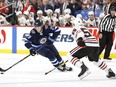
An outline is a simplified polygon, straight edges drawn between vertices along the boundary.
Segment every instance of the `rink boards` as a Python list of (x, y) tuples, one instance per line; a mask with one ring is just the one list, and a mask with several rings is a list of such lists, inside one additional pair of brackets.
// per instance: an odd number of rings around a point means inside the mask
[[(10, 26), (12, 27), (0, 27), (0, 53), (11, 53), (24, 54), (28, 54), (29, 52), (25, 46), (24, 45), (23, 38), (22, 38), (24, 33), (29, 33), (30, 31), (33, 27), (22, 27), (12, 26), (14, 27)], [(76, 44), (72, 36), (71, 37), (71, 32), (72, 28), (70, 27), (60, 27), (61, 31), (61, 33), (56, 40), (56, 42), (54, 43), (57, 48), (62, 56), (66, 56), (67, 55), (67, 51), (68, 52), (76, 46)], [(114, 33), (114, 37), (113, 39), (114, 43), (112, 48), (111, 55), (109, 55), (113, 58), (116, 58), (116, 40), (115, 38), (116, 32)], [(98, 28), (92, 27), (88, 27), (88, 28), (93, 35), (96, 36), (97, 40), (98, 38)], [(102, 54), (101, 56), (103, 56)]]

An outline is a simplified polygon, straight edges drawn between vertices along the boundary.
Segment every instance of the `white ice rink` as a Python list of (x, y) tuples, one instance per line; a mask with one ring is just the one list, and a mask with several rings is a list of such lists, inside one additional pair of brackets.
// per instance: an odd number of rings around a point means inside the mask
[[(91, 72), (91, 73), (89, 76), (82, 80), (79, 80), (78, 75), (80, 71), (80, 69), (73, 66), (69, 63), (66, 64), (69, 65), (70, 65), (75, 69), (71, 72), (60, 72), (57, 70), (54, 71), (47, 75), (44, 75), (46, 71), (48, 71), (53, 68), (54, 68), (50, 62), (49, 61), (49, 60), (40, 56), (36, 56), (34, 57), (30, 56), (30, 57), (18, 64), (11, 69), (6, 72), (2, 75), (1, 73), (0, 78), (0, 87), (116, 87), (116, 79), (110, 79), (106, 78), (106, 73), (95, 66), (86, 59), (82, 59), (89, 68)], [(3, 67), (1, 68), (5, 69), (7, 68), (21, 59), (27, 55), (12, 54), (14, 55), (8, 54), (0, 54), (0, 67)], [(116, 72), (116, 59), (113, 59), (112, 62), (106, 62), (109, 67), (111, 67), (114, 72)], [(68, 58), (64, 57), (62, 58), (65, 60)]]

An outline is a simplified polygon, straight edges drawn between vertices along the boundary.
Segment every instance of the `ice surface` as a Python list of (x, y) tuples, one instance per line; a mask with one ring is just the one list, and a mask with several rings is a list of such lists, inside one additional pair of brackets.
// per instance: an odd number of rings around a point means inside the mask
[[(95, 66), (85, 58), (83, 60), (85, 63), (89, 68), (91, 72), (91, 73), (89, 76), (82, 80), (79, 80), (78, 75), (80, 71), (80, 69), (76, 67), (75, 67), (68, 62), (67, 65), (72, 66), (74, 70), (71, 72), (59, 72), (56, 68), (56, 70), (52, 72), (47, 75), (45, 75), (45, 71), (46, 72), (54, 68), (51, 63), (50, 63), (48, 59), (38, 55), (38, 56), (33, 57), (31, 56), (25, 60), (15, 66), (11, 69), (6, 72), (2, 75), (1, 73), (0, 78), (0, 87), (116, 87), (116, 80), (114, 79), (110, 79), (106, 78), (106, 73)], [(4, 69), (8, 68), (10, 66), (26, 56), (28, 55), (12, 54), (0, 54), (0, 67), (2, 67)], [(113, 59), (112, 62), (106, 62), (109, 67), (111, 67), (114, 72), (116, 72), (116, 59)], [(65, 60), (67, 60), (67, 58), (65, 57), (62, 58)]]

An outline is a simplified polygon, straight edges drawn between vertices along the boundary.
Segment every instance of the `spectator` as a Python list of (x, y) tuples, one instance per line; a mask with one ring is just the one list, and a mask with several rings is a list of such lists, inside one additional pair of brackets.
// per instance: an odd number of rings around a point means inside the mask
[(72, 25), (71, 20), (72, 22), (71, 18), (71, 15), (67, 14), (64, 16), (65, 20), (65, 25), (63, 26), (67, 27), (71, 27)]
[(17, 25), (21, 26), (25, 26), (24, 25), (23, 21), (24, 23), (24, 18), (21, 11), (17, 11), (16, 13), (17, 19)]
[(82, 10), (82, 6), (81, 3), (80, 3), (75, 0), (71, 0), (71, 2), (73, 6), (72, 15), (76, 16), (75, 11), (80, 10)]
[(16, 5), (17, 11), (22, 11), (23, 9), (23, 4), (21, 0), (18, 0), (17, 3), (17, 7)]
[(101, 13), (100, 13), (98, 21), (98, 26), (100, 22), (105, 16), (105, 13), (103, 12)]
[(93, 9), (97, 10), (101, 9), (99, 4), (98, 0), (88, 0), (87, 3), (88, 3), (88, 7), (86, 7), (90, 10), (95, 10)]
[(26, 0), (26, 2), (23, 9), (23, 13), (24, 11), (28, 11), (31, 16), (34, 17), (34, 14), (35, 10), (33, 6), (31, 5), (30, 0)]
[(68, 8), (71, 10), (71, 13), (72, 15), (73, 7), (72, 3), (69, 2), (69, 0), (64, 0), (62, 8), (62, 14), (64, 14), (64, 10)]
[(61, 12), (59, 13), (62, 13), (62, 9), (63, 3), (61, 1), (63, 0), (56, 0), (55, 4), (54, 5), (54, 12), (56, 9), (60, 9)]
[(76, 17), (77, 18), (81, 19), (83, 26), (86, 26), (86, 20), (84, 20), (81, 14), (77, 14)]
[(42, 10), (38, 10), (37, 13), (37, 18), (35, 19), (43, 21), (45, 25), (45, 21), (46, 21), (44, 16), (43, 15), (43, 11)]
[(34, 18), (36, 21), (37, 13), (36, 15), (38, 8), (38, 0), (30, 0), (31, 5), (34, 7)]
[(37, 10), (40, 10), (41, 8), (42, 2), (43, 1), (39, 0), (37, 2)]
[(0, 14), (1, 14), (5, 16), (7, 16), (7, 15), (9, 12), (9, 8), (5, 5), (4, 0), (0, 0)]
[(98, 22), (94, 16), (94, 12), (93, 11), (89, 11), (88, 14), (89, 17), (86, 23), (88, 24), (86, 25), (90, 27), (91, 26), (97, 26)]
[(108, 12), (111, 13), (109, 11), (112, 6), (114, 6), (115, 8), (116, 4), (116, 0), (111, 0), (112, 2), (110, 4)]
[(106, 0), (102, 3), (104, 4), (103, 9), (104, 13), (107, 15), (109, 11), (110, 3), (111, 5), (111, 0)]
[(23, 20), (21, 21), (22, 23), (21, 22), (22, 26), (34, 26), (34, 18), (29, 16), (29, 12), (28, 11), (24, 11), (23, 15), (24, 13), (23, 18)]
[(86, 1), (85, 1), (83, 2), (82, 3), (82, 9), (84, 10), (88, 10), (88, 6), (86, 5), (88, 5)]
[(43, 15), (46, 16), (46, 12), (45, 11), (49, 9), (51, 9), (53, 12), (53, 7), (49, 4), (49, 0), (42, 0), (42, 5), (40, 6), (40, 10), (44, 11), (43, 12)]
[(10, 25), (10, 23), (8, 23), (5, 17), (1, 15), (0, 16), (0, 26), (3, 26)]
[(53, 11), (51, 9), (47, 9), (49, 10), (46, 10), (46, 14), (47, 14), (46, 18), (49, 22), (49, 24), (53, 26), (53, 24), (54, 26), (56, 21), (57, 21), (56, 17), (53, 16)]
[(60, 9), (55, 9), (54, 13), (54, 17), (55, 16), (57, 20), (55, 25), (58, 26), (63, 26), (64, 20), (63, 19), (63, 15), (61, 15), (61, 13)]

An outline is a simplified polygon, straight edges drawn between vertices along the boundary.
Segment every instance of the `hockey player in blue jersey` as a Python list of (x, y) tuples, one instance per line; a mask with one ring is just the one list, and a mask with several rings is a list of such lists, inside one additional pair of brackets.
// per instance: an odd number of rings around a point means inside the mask
[(62, 71), (72, 71), (72, 68), (71, 67), (67, 67), (66, 64), (62, 63), (64, 62), (60, 55), (59, 54), (56, 48), (53, 44), (55, 40), (60, 33), (61, 32), (58, 27), (55, 27), (47, 25), (43, 25), (43, 21), (39, 20), (36, 20), (35, 23), (35, 28), (34, 28), (31, 30), (29, 35), (24, 35), (23, 38), (25, 38), (25, 46), (30, 50), (30, 54), (33, 56), (37, 55), (35, 54), (40, 54), (40, 55), (48, 58), (49, 60), (53, 65), (55, 67), (59, 70)]

